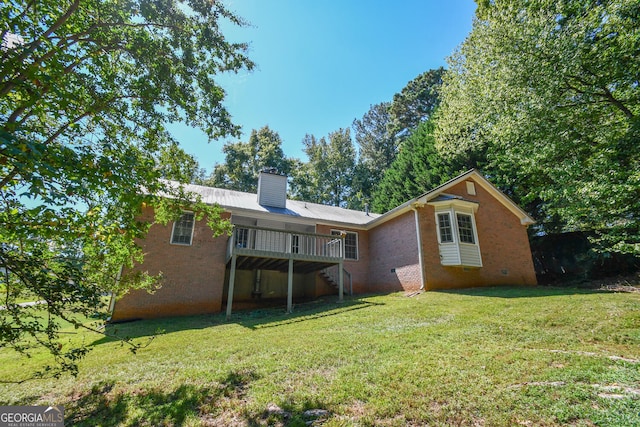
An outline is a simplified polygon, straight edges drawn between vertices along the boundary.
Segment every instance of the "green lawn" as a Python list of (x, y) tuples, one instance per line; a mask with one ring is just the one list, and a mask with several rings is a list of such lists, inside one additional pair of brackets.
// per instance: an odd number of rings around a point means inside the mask
[[(143, 343), (159, 329), (165, 330), (135, 356), (117, 342), (89, 334), (69, 334), (69, 340), (93, 341), (93, 350), (80, 365), (80, 376), (0, 385), (0, 404), (63, 404), (68, 425), (204, 425), (208, 426), (303, 425), (345, 426), (358, 425), (406, 426), (411, 425), (527, 426), (590, 425), (627, 426), (640, 425), (640, 294), (586, 291), (575, 289), (539, 287), (535, 288), (493, 288), (451, 292), (428, 292), (410, 298), (400, 294), (354, 298), (338, 305), (333, 299), (296, 306), (294, 315), (285, 315), (280, 308), (236, 314), (232, 322), (225, 322), (222, 315), (189, 317), (129, 323), (110, 327)], [(39, 366), (43, 358), (20, 359), (6, 350), (0, 352), (0, 379), (19, 379)]]

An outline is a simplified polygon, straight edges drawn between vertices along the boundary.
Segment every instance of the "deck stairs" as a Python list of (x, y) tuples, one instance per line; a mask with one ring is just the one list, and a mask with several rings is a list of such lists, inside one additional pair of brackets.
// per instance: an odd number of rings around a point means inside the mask
[[(320, 277), (327, 283), (337, 291), (339, 290), (339, 266), (335, 265), (321, 270), (319, 272)], [(344, 290), (343, 289), (344, 294), (353, 295), (352, 282), (352, 277), (350, 272), (343, 268)]]

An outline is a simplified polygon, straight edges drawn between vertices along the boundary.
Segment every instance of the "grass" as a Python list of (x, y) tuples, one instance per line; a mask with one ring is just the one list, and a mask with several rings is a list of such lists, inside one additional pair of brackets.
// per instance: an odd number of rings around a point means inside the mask
[[(92, 343), (93, 350), (81, 363), (79, 376), (0, 385), (0, 405), (29, 404), (60, 404), (65, 407), (66, 425), (182, 425), (186, 426), (249, 425), (402, 426), (411, 425), (544, 426), (640, 426), (640, 294), (539, 287), (535, 288), (490, 288), (449, 292), (430, 292), (411, 297), (398, 294), (358, 297), (339, 304), (329, 300), (299, 305), (292, 316), (278, 308), (236, 314), (231, 322), (225, 322), (223, 315), (201, 316), (144, 321), (111, 326), (121, 334), (134, 337), (142, 343), (161, 329), (165, 330), (135, 356), (117, 342), (90, 333), (69, 334), (69, 341), (83, 340)], [(0, 378), (14, 381), (43, 364), (43, 355), (24, 360), (5, 350), (0, 350)]]
[[(38, 300), (37, 296), (27, 291), (23, 291), (18, 297), (13, 300), (13, 302), (17, 303), (32, 302)], [(0, 305), (4, 305), (6, 294), (6, 288), (4, 284), (0, 284)]]

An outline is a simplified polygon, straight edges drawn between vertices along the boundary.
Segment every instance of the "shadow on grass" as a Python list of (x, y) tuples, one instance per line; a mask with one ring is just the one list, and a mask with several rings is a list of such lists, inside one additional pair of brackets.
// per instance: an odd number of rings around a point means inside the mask
[[(108, 334), (120, 337), (133, 338), (147, 337), (185, 330), (201, 329), (226, 324), (237, 324), (252, 330), (270, 328), (322, 318), (339, 315), (343, 313), (364, 309), (382, 304), (364, 300), (359, 298), (349, 298), (340, 303), (327, 300), (320, 300), (294, 305), (293, 313), (286, 313), (282, 307), (266, 308), (254, 310), (238, 311), (232, 315), (231, 320), (227, 321), (224, 313), (215, 314), (142, 320), (107, 325), (106, 330)], [(117, 338), (106, 336), (90, 344), (94, 346), (115, 341)]]
[(437, 290), (432, 292), (455, 294), (480, 297), (503, 298), (529, 298), (574, 295), (584, 295), (602, 293), (608, 293), (609, 291), (599, 289), (595, 289), (575, 287), (530, 286), (494, 286), (490, 287), (483, 287), (447, 290)]
[(311, 302), (294, 306), (293, 314), (283, 314), (281, 310), (276, 312), (269, 310), (263, 311), (239, 312), (233, 316), (231, 322), (236, 323), (251, 329), (260, 329), (277, 327), (317, 319), (334, 316), (349, 312), (365, 309), (383, 304), (364, 300), (357, 298), (352, 299), (346, 299), (342, 302), (338, 303), (329, 303), (322, 301)]
[[(141, 425), (164, 426), (172, 426), (197, 423), (204, 425), (246, 425), (250, 426), (269, 425), (304, 425), (311, 420), (328, 414), (320, 401), (306, 401), (296, 406), (304, 409), (296, 410), (286, 404), (279, 406), (274, 403), (263, 410), (251, 411), (248, 406), (247, 394), (252, 382), (261, 378), (252, 370), (230, 371), (221, 383), (214, 383), (208, 386), (181, 385), (172, 390), (158, 389), (145, 389), (123, 392), (115, 390), (115, 385), (111, 382), (98, 383), (79, 397), (74, 397), (71, 402), (65, 405), (65, 425), (84, 426), (136, 426)], [(317, 410), (311, 416), (305, 411), (309, 409)], [(318, 409), (321, 415), (317, 415)]]

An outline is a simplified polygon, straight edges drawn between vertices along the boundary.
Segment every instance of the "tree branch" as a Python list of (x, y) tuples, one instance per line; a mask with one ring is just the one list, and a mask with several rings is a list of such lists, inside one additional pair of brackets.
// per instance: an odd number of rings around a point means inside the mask
[[(37, 49), (44, 39), (48, 38), (52, 33), (61, 27), (78, 8), (80, 4), (80, 0), (74, 0), (73, 4), (69, 8), (62, 16), (58, 18), (54, 24), (49, 28), (39, 37), (32, 41), (22, 53), (14, 60), (15, 64), (21, 64), (25, 62), (29, 55), (33, 53)], [(0, 91), (0, 96), (4, 96), (12, 90), (15, 84), (10, 81), (4, 84), (4, 86)]]
[[(608, 103), (619, 109), (627, 118), (632, 119), (635, 117), (632, 111), (628, 109), (621, 100), (617, 99), (606, 86), (598, 86), (587, 81), (582, 77), (574, 75), (568, 75), (568, 77), (587, 87), (594, 87), (599, 91), (590, 91), (578, 88), (569, 82), (565, 82), (568, 88), (580, 94), (596, 96), (604, 99)], [(594, 77), (598, 77), (595, 74), (588, 70), (585, 70)]]

